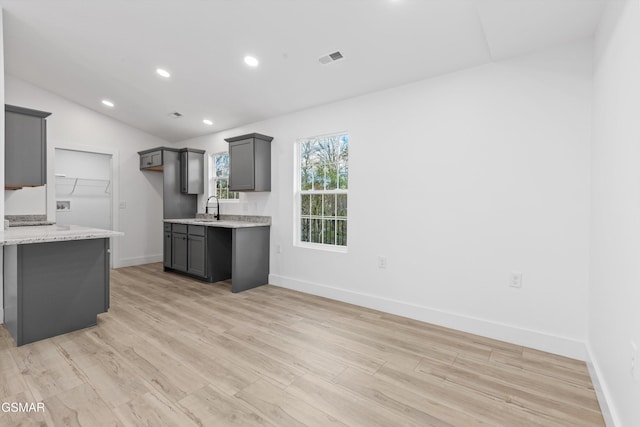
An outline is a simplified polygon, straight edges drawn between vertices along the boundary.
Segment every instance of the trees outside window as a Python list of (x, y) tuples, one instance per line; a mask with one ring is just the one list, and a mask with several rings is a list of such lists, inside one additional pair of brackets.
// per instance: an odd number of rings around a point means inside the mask
[(228, 152), (214, 153), (211, 156), (209, 175), (209, 196), (216, 196), (221, 200), (232, 200), (239, 199), (239, 192), (229, 191), (229, 157)]
[(297, 191), (298, 203), (298, 234), (300, 242), (341, 247), (347, 247), (347, 217), (349, 136), (345, 133), (305, 139), (297, 141), (298, 163)]

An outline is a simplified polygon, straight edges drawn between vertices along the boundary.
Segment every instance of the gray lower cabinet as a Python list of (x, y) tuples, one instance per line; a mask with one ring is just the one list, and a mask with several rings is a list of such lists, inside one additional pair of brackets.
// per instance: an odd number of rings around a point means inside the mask
[(108, 311), (109, 305), (109, 238), (14, 245), (4, 246), (4, 292), (5, 324), (18, 346), (95, 325), (97, 314)]
[(165, 246), (164, 251), (165, 261), (168, 256), (171, 260), (170, 266), (165, 264), (165, 267), (203, 278), (207, 278), (207, 254), (206, 231), (204, 226), (199, 226), (179, 224), (173, 224), (171, 233), (169, 238), (165, 230)]
[[(269, 269), (270, 226), (231, 228), (171, 223), (165, 223), (165, 227), (170, 226), (171, 230), (170, 235), (165, 230), (165, 267), (165, 271), (179, 272), (211, 282), (216, 282), (231, 279), (232, 283), (232, 292), (239, 292), (268, 283)], [(166, 263), (167, 258), (171, 260), (170, 265)]]
[(188, 263), (187, 254), (188, 252), (187, 235), (186, 233), (181, 233), (173, 231), (172, 234), (172, 249), (171, 247), (172, 255), (172, 259), (171, 268), (180, 271), (187, 272), (187, 261)]
[(206, 258), (206, 240), (204, 236), (200, 236), (188, 235), (188, 245), (187, 272), (198, 276), (205, 277), (206, 275), (206, 266), (205, 262)]
[(188, 241), (187, 268), (187, 273), (202, 277), (206, 277), (207, 270), (206, 267), (207, 249), (206, 242), (206, 228), (203, 226), (189, 225), (188, 230), (187, 243)]
[(9, 105), (5, 105), (5, 189), (16, 189), (33, 186), (41, 186), (46, 184), (46, 119), (51, 113)]
[(171, 268), (172, 262), (172, 241), (171, 224), (164, 223), (163, 246), (163, 263), (164, 267)]

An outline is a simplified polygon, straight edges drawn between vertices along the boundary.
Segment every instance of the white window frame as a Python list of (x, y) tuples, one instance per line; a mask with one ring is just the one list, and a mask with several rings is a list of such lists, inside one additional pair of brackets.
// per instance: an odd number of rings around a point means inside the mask
[[(228, 151), (221, 151), (209, 154), (209, 166), (208, 173), (209, 177), (208, 184), (209, 185), (208, 192), (208, 197), (216, 196), (217, 180), (220, 179), (225, 179), (229, 182), (229, 176), (223, 177), (225, 176), (218, 177), (216, 174), (216, 161), (215, 163), (216, 156), (227, 154), (228, 156)], [(234, 192), (238, 194), (238, 198), (228, 199), (230, 198), (220, 198), (219, 201), (221, 203), (236, 203), (240, 202), (240, 192)]]
[[(321, 190), (301, 190), (301, 169), (300, 148), (302, 143), (309, 140), (327, 137), (345, 135), (350, 136), (347, 131), (342, 131), (317, 136), (301, 138), (294, 142), (294, 184), (293, 188), (294, 210), (293, 215), (294, 221), (294, 240), (293, 245), (297, 247), (323, 250), (331, 252), (347, 253), (349, 245), (349, 232), (348, 195), (349, 189)], [(347, 215), (345, 220), (347, 228), (347, 245), (343, 245), (309, 242), (305, 242), (301, 240), (301, 224), (302, 220), (301, 207), (302, 196), (307, 194), (312, 195), (337, 194), (343, 194), (347, 195)], [(351, 144), (351, 138), (349, 137), (349, 149)], [(347, 157), (347, 165), (351, 162)], [(319, 219), (324, 217), (323, 214)]]

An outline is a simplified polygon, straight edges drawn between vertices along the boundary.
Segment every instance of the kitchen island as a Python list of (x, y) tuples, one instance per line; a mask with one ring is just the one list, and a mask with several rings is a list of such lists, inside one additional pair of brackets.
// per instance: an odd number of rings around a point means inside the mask
[(120, 232), (77, 226), (48, 225), (11, 228), (0, 232), (0, 243), (3, 247), (4, 261), (4, 323), (18, 346), (95, 325), (97, 314), (108, 311), (109, 305), (109, 238), (124, 235)]
[(164, 219), (164, 271), (172, 271), (210, 282), (214, 282), (231, 279), (231, 290), (235, 293), (263, 285), (268, 283), (269, 267), (270, 232), (271, 218), (262, 216), (220, 215), (220, 220), (213, 219), (213, 215), (198, 214), (196, 218), (186, 219)]

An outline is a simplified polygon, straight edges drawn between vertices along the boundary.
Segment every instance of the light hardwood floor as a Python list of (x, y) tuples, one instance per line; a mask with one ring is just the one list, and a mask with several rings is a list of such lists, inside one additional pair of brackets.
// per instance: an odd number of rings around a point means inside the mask
[(265, 286), (233, 295), (228, 283), (207, 284), (164, 272), (160, 263), (112, 270), (111, 310), (99, 316), (98, 326), (16, 348), (6, 329), (0, 326), (0, 402), (45, 402), (45, 413), (16, 414), (0, 412), (0, 425), (99, 426), (103, 425), (188, 426), (440, 426), (604, 426), (604, 422), (584, 363), (558, 356), (272, 286)]

